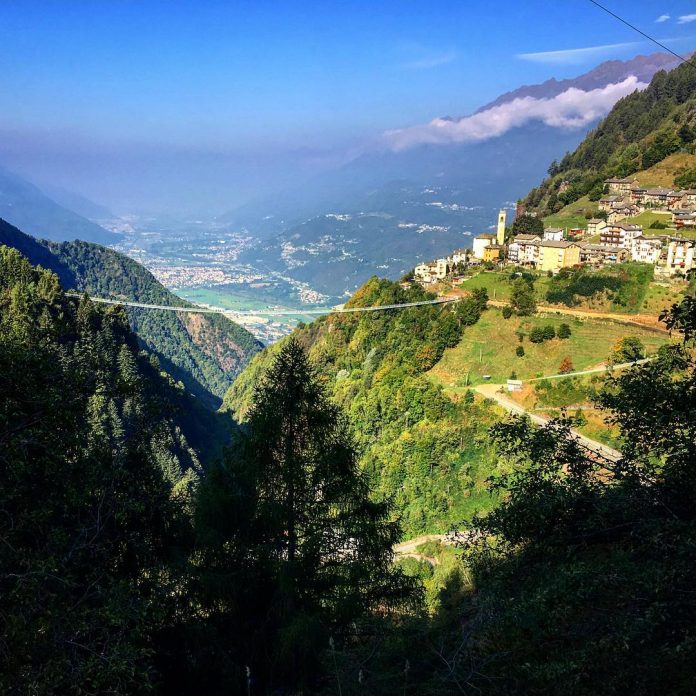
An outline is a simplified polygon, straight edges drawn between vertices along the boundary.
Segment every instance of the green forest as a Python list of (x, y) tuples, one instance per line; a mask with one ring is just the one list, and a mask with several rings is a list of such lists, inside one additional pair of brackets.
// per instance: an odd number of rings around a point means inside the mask
[[(170, 312), (152, 312), (128, 307), (127, 312), (131, 327), (148, 351), (157, 355), (166, 370), (209, 408), (216, 409), (233, 380), (260, 345), (250, 333), (225, 317), (216, 315), (181, 315)], [(36, 240), (0, 219), (0, 242), (21, 250), (29, 260), (57, 273), (64, 287), (102, 297), (175, 306), (192, 306), (162, 286), (146, 268), (120, 253), (96, 244), (80, 241), (58, 243)]]
[[(452, 524), (494, 504), (484, 485), (495, 465), (486, 430), (495, 416), (486, 404), (473, 402), (473, 393), (455, 404), (425, 374), (437, 363), (446, 348), (456, 345), (467, 327), (476, 323), (487, 305), (485, 289), (452, 306), (431, 306), (381, 312), (332, 315), (298, 329), (292, 337), (304, 347), (333, 399), (346, 412), (360, 452), (360, 460), (378, 495), (394, 499), (407, 538), (427, 532), (443, 532)], [(254, 358), (225, 397), (223, 408), (230, 410), (243, 423), (256, 385), (283, 345), (281, 341)], [(415, 285), (404, 291), (397, 283), (372, 278), (351, 299), (346, 306), (353, 307), (412, 302), (432, 297)]]
[[(220, 316), (201, 321), (92, 303), (88, 294), (183, 305), (133, 260), (94, 244), (42, 242), (0, 222), (0, 694), (148, 694), (402, 696), (465, 694), (692, 695), (696, 676), (696, 277), (660, 319), (673, 340), (655, 345), (648, 361), (582, 379), (537, 382), (536, 393), (552, 404), (584, 399), (606, 417), (617, 458), (587, 449), (571, 430), (577, 418), (563, 412), (540, 428), (526, 416), (503, 416), (493, 401), (470, 389), (468, 369), (438, 384), (437, 365), (493, 319), (509, 329), (510, 340), (476, 348), (479, 368), (486, 349), (508, 374), (503, 348), (520, 363), (543, 345), (584, 340), (580, 323), (535, 317), (537, 300), (571, 307), (600, 298), (621, 312), (643, 308), (653, 271), (633, 263), (589, 275), (575, 268), (547, 278), (511, 273), (501, 286), (511, 303), (502, 310), (489, 309), (488, 289), (468, 282), (455, 303), (323, 316), (263, 351), (250, 334)], [(656, 76), (649, 88), (624, 98), (573, 154), (552, 165), (549, 178), (526, 198), (528, 207), (543, 214), (583, 195), (597, 196), (606, 176), (631, 174), (674, 151), (694, 149), (694, 71), (685, 66)], [(372, 277), (348, 300), (347, 308), (400, 304), (435, 298), (421, 287)], [(612, 364), (645, 356), (645, 346), (636, 336), (621, 336), (613, 349)], [(528, 321), (529, 343), (509, 328)]]

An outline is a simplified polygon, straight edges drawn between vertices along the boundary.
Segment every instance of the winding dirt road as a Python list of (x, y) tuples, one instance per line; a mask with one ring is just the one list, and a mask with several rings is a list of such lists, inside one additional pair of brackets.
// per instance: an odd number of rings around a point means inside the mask
[[(500, 384), (481, 384), (473, 387), (473, 389), (485, 397), (496, 401), (502, 408), (511, 413), (519, 415), (527, 415), (531, 421), (539, 425), (543, 426), (549, 423), (550, 419), (546, 417), (530, 412), (522, 406), (499, 392), (506, 387)], [(570, 430), (577, 441), (587, 449), (600, 455), (612, 461), (618, 461), (622, 456), (620, 452), (601, 443), (589, 438), (575, 430)]]

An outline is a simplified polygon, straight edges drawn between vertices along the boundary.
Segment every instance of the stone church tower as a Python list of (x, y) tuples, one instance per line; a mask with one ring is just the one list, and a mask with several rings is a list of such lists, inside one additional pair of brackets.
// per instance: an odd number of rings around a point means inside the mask
[(506, 210), (500, 210), (498, 215), (497, 232), (497, 244), (501, 246), (504, 244), (505, 240), (506, 214)]

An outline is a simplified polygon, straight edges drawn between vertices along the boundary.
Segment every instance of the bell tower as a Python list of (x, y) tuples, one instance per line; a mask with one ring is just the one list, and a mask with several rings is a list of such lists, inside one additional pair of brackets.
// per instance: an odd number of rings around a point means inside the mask
[(501, 209), (498, 216), (497, 231), (497, 244), (501, 246), (504, 244), (505, 240), (506, 215), (506, 211)]

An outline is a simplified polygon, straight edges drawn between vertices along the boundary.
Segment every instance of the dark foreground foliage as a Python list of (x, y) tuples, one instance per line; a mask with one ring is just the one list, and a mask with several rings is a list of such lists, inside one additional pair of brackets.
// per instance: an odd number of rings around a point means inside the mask
[[(185, 395), (138, 346), (122, 312), (66, 298), (53, 274), (31, 267), (16, 251), (0, 248), (0, 686), (3, 693), (332, 694), (597, 694), (691, 694), (696, 678), (696, 364), (693, 356), (696, 304), (690, 295), (663, 318), (682, 342), (662, 349), (655, 360), (612, 376), (595, 397), (623, 434), (621, 461), (605, 460), (582, 449), (563, 418), (542, 430), (517, 417), (492, 428), (499, 461), (489, 487), (499, 505), (460, 529), (458, 551), (430, 541), (411, 558), (394, 565), (393, 545), (401, 535), (389, 502), (369, 488), (370, 469), (360, 469), (353, 433), (325, 385), (330, 365), (347, 372), (338, 383), (350, 386), (355, 401), (390, 414), (419, 379), (429, 357), (420, 349), (428, 342), (439, 351), (436, 318), (453, 331), (476, 320), (484, 305), (475, 298), (455, 311), (393, 322), (387, 317), (319, 325), (313, 351), (325, 359), (320, 371), (311, 365), (299, 340), (285, 341), (246, 401), (246, 426), (233, 451), (203, 474), (176, 416)], [(363, 384), (367, 374), (370, 384), (396, 385), (380, 396)], [(401, 333), (408, 348), (392, 357)], [(392, 286), (375, 284), (369, 290), (390, 294)], [(375, 426), (366, 416), (360, 422), (366, 431)], [(346, 342), (356, 353), (338, 350)]]

